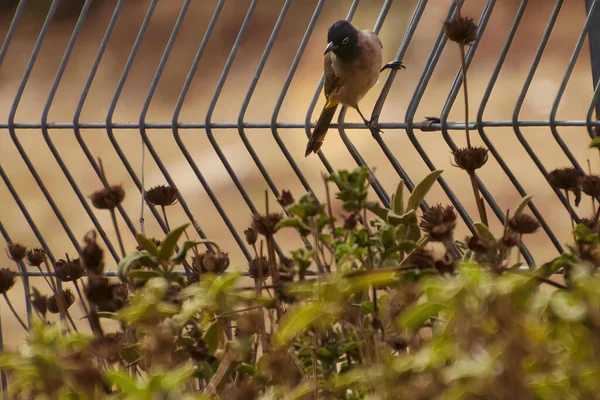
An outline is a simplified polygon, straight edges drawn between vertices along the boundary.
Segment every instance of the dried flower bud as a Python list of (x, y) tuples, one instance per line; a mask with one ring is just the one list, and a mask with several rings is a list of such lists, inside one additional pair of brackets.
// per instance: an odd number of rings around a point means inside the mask
[(407, 257), (405, 264), (416, 268), (423, 269), (435, 268), (435, 262), (433, 253), (427, 249), (418, 248), (412, 251)]
[(510, 248), (517, 246), (519, 244), (519, 240), (517, 235), (516, 234), (506, 233), (501, 240), (502, 243), (505, 247)]
[(474, 235), (467, 240), (467, 246), (468, 248), (476, 253), (485, 254), (485, 253), (489, 252), (490, 248), (491, 248), (491, 244), (483, 238), (477, 235)]
[(7, 246), (7, 251), (8, 257), (12, 260), (16, 262), (20, 262), (21, 261), (25, 258), (27, 251), (26, 247), (19, 243), (12, 243)]
[(62, 296), (63, 300), (64, 300), (63, 305), (64, 303), (65, 310), (68, 310), (75, 300), (75, 297), (72, 292), (68, 289), (64, 290), (61, 290), (56, 294), (48, 298), (46, 302), (47, 310), (54, 314), (58, 314), (60, 311), (59, 303), (57, 297), (58, 296)]
[(540, 226), (537, 220), (530, 216), (526, 214), (521, 213), (510, 218), (508, 222), (509, 227), (515, 232), (522, 234), (530, 234), (535, 232)]
[(39, 267), (46, 259), (46, 251), (43, 249), (39, 248), (35, 248), (27, 251), (26, 257), (28, 265)]
[(570, 167), (568, 168), (560, 168), (554, 170), (549, 173), (547, 178), (550, 184), (557, 189), (561, 189), (567, 191), (572, 191), (575, 195), (575, 205), (578, 206), (581, 199), (581, 179), (583, 175), (580, 171), (575, 168)]
[[(155, 238), (150, 238), (150, 242), (151, 240), (158, 248), (161, 244), (161, 240), (159, 240)], [(139, 246), (136, 246), (137, 251), (141, 251), (143, 250), (142, 246), (138, 245)]]
[(85, 291), (89, 302), (97, 306), (99, 311), (103, 311), (114, 312), (122, 308), (126, 304), (128, 292), (125, 284), (111, 284), (109, 280), (103, 276), (97, 275), (91, 275), (88, 280), (88, 286)]
[(103, 251), (98, 244), (96, 240), (97, 236), (96, 231), (90, 231), (85, 235), (84, 240), (84, 245), (81, 251), (81, 261), (83, 265), (87, 270), (99, 275), (103, 273), (104, 265), (103, 255)]
[(290, 191), (286, 190), (282, 190), (281, 194), (278, 199), (279, 204), (283, 207), (287, 207), (289, 205), (294, 204), (295, 201), (293, 196)]
[(356, 214), (351, 214), (349, 215), (344, 217), (344, 228), (348, 230), (352, 230), (356, 228), (358, 220), (357, 221)]
[(16, 272), (13, 271), (7, 268), (0, 268), (0, 294), (5, 294), (8, 290), (12, 288), (16, 281)]
[(225, 253), (218, 251), (207, 250), (206, 252), (197, 256), (192, 257), (193, 267), (198, 270), (202, 273), (210, 272), (218, 275), (223, 273), (228, 267), (230, 263), (230, 261), (227, 253)]
[(281, 257), (279, 266), (278, 271), (279, 269), (279, 277), (282, 282), (292, 282), (296, 274), (295, 264), (293, 260), (286, 257)]
[(590, 229), (593, 230), (597, 227), (597, 222), (596, 224), (595, 218), (586, 218), (588, 217), (580, 219), (580, 223), (581, 223)]
[(258, 279), (262, 276), (263, 279), (266, 279), (270, 274), (267, 257), (262, 256), (254, 259), (249, 263), (248, 272), (249, 270), (249, 276), (254, 279)]
[(454, 157), (454, 161), (453, 165), (458, 167), (466, 171), (470, 174), (474, 173), (474, 171), (482, 167), (487, 162), (488, 158), (488, 152), (489, 150), (482, 147), (473, 147), (471, 148), (460, 148), (452, 152)]
[(477, 26), (474, 22), (474, 18), (462, 17), (457, 16), (444, 23), (444, 29), (449, 39), (462, 45), (467, 45), (473, 42), (477, 39)]
[(176, 203), (178, 199), (178, 189), (174, 188), (170, 186), (163, 185), (159, 185), (151, 188), (145, 192), (144, 197), (146, 201), (150, 204), (158, 206), (168, 206), (172, 205)]
[(86, 275), (86, 270), (81, 264), (80, 260), (77, 257), (77, 259), (65, 261), (66, 260), (61, 259), (56, 262), (55, 271), (55, 275), (60, 281), (65, 282), (69, 282), (74, 281)]
[(90, 344), (90, 348), (95, 355), (110, 364), (115, 363), (121, 360), (121, 350), (122, 342), (124, 341), (122, 332), (115, 332), (100, 336), (96, 336)]
[(253, 218), (252, 225), (253, 229), (264, 236), (268, 237), (273, 236), (276, 231), (275, 227), (283, 217), (281, 213), (272, 213), (265, 216), (258, 214), (253, 214)]
[(581, 184), (583, 192), (588, 195), (592, 197), (597, 198), (600, 194), (600, 175), (585, 175), (581, 180)]
[(253, 246), (256, 242), (258, 238), (258, 235), (256, 231), (251, 227), (250, 227), (245, 230), (244, 231), (245, 238), (247, 243), (251, 246)]
[(31, 298), (31, 302), (34, 309), (44, 317), (47, 311), (47, 304), (48, 296), (44, 295), (43, 295), (34, 287), (33, 286), (32, 291), (33, 292), (30, 296)]
[(119, 205), (123, 200), (125, 196), (125, 192), (121, 185), (114, 185), (102, 189), (95, 192), (90, 196), (93, 206), (99, 209), (113, 209)]
[(444, 206), (438, 204), (425, 211), (421, 219), (420, 228), (429, 235), (431, 240), (435, 242), (444, 242), (452, 240), (453, 234), (456, 224), (456, 214), (452, 205)]

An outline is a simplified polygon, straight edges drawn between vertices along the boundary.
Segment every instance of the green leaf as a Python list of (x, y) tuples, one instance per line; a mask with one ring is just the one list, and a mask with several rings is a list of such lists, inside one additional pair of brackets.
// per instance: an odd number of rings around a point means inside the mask
[(407, 206), (407, 210), (417, 210), (421, 202), (425, 197), (443, 171), (441, 170), (437, 170), (432, 172), (419, 183), (414, 189), (411, 195), (408, 200)]
[(573, 233), (577, 241), (582, 242), (588, 244), (597, 244), (600, 238), (599, 238), (598, 234), (594, 233), (590, 228), (580, 223), (576, 227)]
[(401, 215), (399, 215), (394, 212), (390, 211), (388, 214), (388, 222), (391, 224), (396, 226), (401, 224), (408, 225), (414, 224), (418, 222), (417, 216), (415, 210), (411, 210)]
[(387, 216), (390, 211), (390, 209), (384, 208), (379, 205), (380, 204), (374, 203), (369, 203), (366, 208), (377, 216), (385, 221), (387, 221)]
[(117, 274), (122, 281), (126, 279), (127, 272), (132, 263), (139, 260), (142, 265), (149, 265), (154, 264), (150, 254), (146, 250), (132, 252), (128, 255), (120, 260), (118, 264), (118, 270)]
[(427, 320), (436, 315), (444, 308), (444, 304), (430, 302), (419, 304), (413, 304), (410, 306), (398, 317), (397, 322), (402, 329), (415, 330), (422, 328)]
[(100, 311), (99, 312), (98, 310), (97, 315), (99, 318), (112, 319), (117, 320), (116, 314), (112, 312)]
[(286, 394), (283, 400), (299, 400), (306, 399), (314, 390), (313, 385), (305, 381), (304, 381), (297, 386)]
[(600, 150), (600, 137), (596, 137), (590, 142), (589, 147), (590, 148), (595, 148), (599, 150)]
[(286, 227), (293, 227), (299, 229), (303, 229), (310, 230), (310, 227), (305, 224), (300, 220), (295, 218), (285, 218), (283, 219), (277, 223), (275, 229), (278, 230), (281, 228)]
[(274, 336), (274, 344), (279, 347), (283, 347), (291, 341), (298, 335), (306, 330), (315, 322), (327, 316), (322, 303), (312, 301), (302, 304), (299, 308), (284, 315), (281, 321), (279, 330)]
[(178, 240), (185, 230), (189, 225), (189, 222), (183, 225), (170, 231), (162, 242), (159, 251), (159, 258), (164, 261), (169, 261), (175, 250)]
[(208, 350), (212, 353), (216, 351), (218, 347), (219, 337), (219, 319), (210, 324), (204, 333), (204, 340), (207, 346)]
[(525, 208), (532, 198), (534, 196), (530, 195), (526, 195), (528, 196), (523, 197), (513, 212), (513, 216), (516, 216), (522, 213)]
[(360, 304), (360, 309), (362, 313), (366, 315), (371, 314), (374, 312), (374, 306), (373, 302), (369, 301), (365, 301)]
[(169, 372), (162, 380), (161, 384), (161, 388), (166, 391), (171, 391), (180, 387), (182, 387), (185, 381), (192, 377), (196, 369), (193, 365), (186, 364)]
[(370, 271), (353, 277), (347, 278), (347, 284), (344, 285), (344, 290), (348, 293), (355, 293), (367, 289), (371, 286), (377, 287), (389, 285), (398, 281), (399, 277), (397, 271), (393, 270), (379, 269), (378, 270)]
[(258, 372), (257, 368), (252, 365), (245, 363), (239, 363), (241, 364), (237, 365), (235, 369), (236, 371), (249, 376), (255, 376)]
[(117, 386), (123, 393), (132, 395), (140, 392), (141, 390), (137, 385), (137, 384), (126, 372), (118, 371), (109, 371), (105, 373), (105, 376), (111, 384)]
[(496, 243), (496, 239), (487, 226), (480, 222), (475, 222), (474, 225), (476, 232), (478, 236), (493, 244)]
[(583, 320), (586, 315), (586, 305), (572, 293), (562, 290), (554, 292), (550, 300), (550, 304), (551, 308), (556, 315), (565, 320), (573, 322), (578, 322)]
[(405, 181), (401, 180), (400, 181), (397, 187), (392, 203), (392, 208), (395, 214), (401, 215), (404, 214), (403, 194), (404, 182)]
[(154, 256), (158, 256), (159, 251), (157, 245), (151, 240), (147, 238), (147, 237), (140, 233), (139, 232), (136, 236), (139, 245), (145, 250), (149, 253)]

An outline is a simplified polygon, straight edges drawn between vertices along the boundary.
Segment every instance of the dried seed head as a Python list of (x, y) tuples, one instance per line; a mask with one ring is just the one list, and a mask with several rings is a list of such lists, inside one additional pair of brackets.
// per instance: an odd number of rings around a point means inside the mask
[[(158, 248), (161, 244), (161, 240), (159, 240), (155, 238), (150, 238), (150, 242), (151, 240)], [(142, 246), (138, 245), (139, 246), (136, 246), (137, 251), (141, 251), (143, 250)]]
[(491, 245), (488, 241), (481, 237), (477, 235), (474, 235), (467, 240), (467, 246), (468, 248), (476, 253), (483, 254), (488, 253), (491, 247)]
[(31, 291), (34, 292), (30, 295), (32, 304), (34, 309), (44, 317), (47, 311), (47, 304), (48, 296), (44, 295), (42, 295), (34, 286)]
[(521, 213), (510, 218), (508, 222), (509, 227), (515, 232), (522, 234), (530, 234), (535, 232), (540, 226), (537, 220), (530, 216), (526, 214)]
[(251, 227), (250, 227), (245, 230), (244, 231), (245, 238), (248, 245), (253, 246), (256, 242), (258, 238), (258, 235), (256, 231)]
[(254, 259), (249, 263), (248, 272), (249, 270), (249, 276), (254, 279), (260, 279), (261, 274), (264, 280), (270, 275), (270, 271), (268, 265), (268, 261), (266, 257), (262, 256)]
[(272, 213), (267, 215), (253, 214), (252, 228), (261, 234), (267, 237), (273, 236), (276, 231), (275, 227), (279, 221), (283, 218), (282, 214), (278, 213)]
[(74, 281), (86, 275), (86, 269), (82, 266), (79, 258), (76, 259), (67, 261), (62, 259), (58, 260), (55, 267), (55, 275), (59, 280), (63, 282), (67, 282)]
[(454, 273), (456, 268), (454, 259), (449, 253), (445, 253), (445, 255), (441, 258), (437, 260), (436, 260), (435, 264), (436, 268), (440, 274), (444, 275), (445, 274), (452, 274)]
[(99, 311), (115, 312), (123, 307), (126, 303), (128, 294), (126, 285), (120, 284), (111, 284), (109, 280), (106, 277), (98, 275), (93, 275), (88, 278), (88, 286), (85, 291), (89, 302), (97, 306)]
[(482, 147), (474, 147), (470, 148), (460, 148), (452, 152), (454, 159), (454, 165), (466, 171), (471, 174), (476, 170), (482, 167), (487, 162), (488, 158), (488, 152), (489, 150)]
[(348, 230), (352, 230), (356, 228), (358, 220), (357, 219), (355, 214), (351, 214), (349, 215), (344, 217), (344, 228)]
[(59, 303), (57, 297), (61, 295), (64, 301), (63, 303), (66, 310), (68, 310), (75, 300), (75, 297), (69, 288), (65, 290), (61, 290), (56, 294), (48, 298), (46, 302), (47, 310), (54, 314), (58, 314), (60, 311)]
[(35, 248), (27, 251), (26, 257), (28, 265), (39, 267), (46, 259), (46, 251), (43, 249), (39, 248)]
[(452, 240), (453, 234), (456, 224), (456, 214), (452, 205), (444, 206), (438, 204), (425, 211), (421, 219), (420, 228), (429, 235), (431, 240), (435, 242), (444, 242)]
[(16, 262), (20, 262), (21, 261), (25, 258), (27, 251), (26, 247), (19, 243), (12, 243), (7, 246), (7, 251), (8, 257), (12, 260)]
[(474, 22), (474, 18), (462, 17), (457, 16), (444, 23), (444, 28), (447, 35), (450, 40), (463, 45), (467, 45), (473, 42), (477, 39), (477, 26)]
[(103, 255), (103, 251), (98, 244), (96, 240), (97, 236), (96, 231), (89, 231), (84, 237), (84, 245), (81, 251), (81, 261), (83, 265), (87, 270), (99, 275), (103, 273), (104, 265)]
[(597, 227), (597, 224), (594, 217), (590, 218), (585, 217), (580, 220), (580, 224), (581, 223), (590, 229), (593, 230)]
[(421, 269), (429, 269), (435, 267), (435, 262), (433, 252), (427, 249), (414, 249), (408, 256), (406, 261), (407, 265), (413, 266), (413, 267)]
[(7, 268), (0, 268), (0, 294), (5, 294), (8, 290), (12, 288), (16, 281), (16, 272), (13, 271)]
[(573, 191), (576, 191), (580, 186), (580, 180), (583, 174), (582, 174), (575, 168), (570, 167), (568, 168), (561, 168), (553, 170), (549, 173), (547, 178), (551, 185), (558, 189)]
[(123, 200), (125, 196), (125, 192), (121, 185), (114, 185), (102, 189), (95, 192), (90, 196), (93, 206), (99, 209), (113, 209), (119, 205)]
[(224, 253), (220, 251), (207, 250), (205, 253), (200, 254), (197, 256), (192, 257), (192, 261), (194, 268), (202, 273), (210, 272), (218, 275), (223, 273), (228, 267), (230, 263), (230, 260), (228, 256), (228, 253)]
[(89, 344), (93, 354), (111, 364), (121, 360), (121, 348), (123, 340), (123, 332), (114, 332), (101, 336), (95, 337), (93, 341)]
[(174, 188), (170, 186), (163, 185), (159, 185), (151, 188), (145, 192), (144, 197), (146, 201), (150, 204), (158, 206), (168, 206), (172, 205), (176, 203), (178, 199), (178, 189)]
[(585, 194), (590, 196), (596, 198), (600, 195), (600, 175), (586, 175), (581, 178), (581, 185), (582, 189)]
[(295, 201), (293, 196), (290, 191), (284, 189), (278, 199), (279, 204), (283, 207), (287, 207), (289, 205), (294, 204)]
[(293, 260), (286, 257), (281, 257), (279, 266), (278, 270), (279, 272), (281, 282), (292, 282), (296, 274), (295, 264)]

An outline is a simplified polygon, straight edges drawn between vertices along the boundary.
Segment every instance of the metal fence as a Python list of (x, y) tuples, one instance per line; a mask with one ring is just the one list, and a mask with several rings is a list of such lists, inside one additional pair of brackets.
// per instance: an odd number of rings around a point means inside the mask
[[(207, 139), (250, 212), (262, 211), (241, 181), (215, 136), (219, 130), (237, 130), (239, 137), (272, 194), (278, 198), (281, 191), (248, 136), (257, 129), (269, 130), (279, 151), (306, 191), (314, 191), (298, 161), (302, 153), (286, 145), (281, 132), (290, 129), (303, 129), (308, 137), (313, 126), (313, 113), (322, 93), (323, 80), (317, 83), (303, 122), (284, 121), (280, 116), (282, 107), (312, 35), (325, 36), (314, 29), (327, 0), (315, 0), (315, 6), (285, 78), (269, 120), (264, 122), (247, 122), (247, 112), (267, 63), (282, 27), (293, 16), (287, 15), (293, 0), (282, 0), (278, 17), (267, 41), (249, 86), (238, 91), (243, 98), (237, 120), (229, 122), (214, 122), (213, 115), (248, 27), (252, 23), (259, 0), (251, 0), (204, 116), (196, 122), (181, 122), (180, 116), (202, 57), (210, 57), (206, 51), (226, 0), (215, 1), (211, 17), (179, 93), (170, 122), (147, 122), (148, 111), (192, 0), (184, 0), (147, 92), (138, 94), (145, 98), (137, 123), (115, 121), (115, 111), (159, 0), (148, 0), (148, 7), (111, 100), (104, 122), (81, 122), (82, 111), (118, 19), (128, 17), (121, 14), (126, 0), (117, 0), (80, 96), (71, 122), (49, 120), (50, 113), (76, 43), (86, 22), (86, 17), (93, 1), (85, 0), (55, 76), (38, 120), (19, 122), (16, 117), (18, 111), (28, 106), (23, 96), (60, 2), (53, 0), (41, 28), (11, 106), (8, 119), (0, 122), (0, 134), (10, 139), (28, 169), (17, 173), (31, 175), (76, 252), (80, 249), (80, 238), (74, 234), (65, 215), (68, 211), (57, 204), (49, 189), (53, 184), (42, 179), (20, 138), (33, 132), (41, 133), (44, 141), (37, 144), (48, 148), (70, 185), (60, 190), (72, 190), (80, 202), (69, 207), (82, 207), (89, 219), (90, 228), (96, 229), (112, 258), (119, 260), (119, 254), (83, 190), (64, 160), (59, 147), (51, 137), (50, 130), (74, 134), (82, 153), (99, 179), (101, 172), (94, 149), (84, 139), (83, 131), (92, 129), (104, 131), (133, 183), (141, 193), (145, 187), (143, 167), (130, 161), (116, 137), (117, 131), (136, 130), (143, 144), (142, 163), (154, 162), (169, 185), (177, 185), (150, 138), (148, 130), (161, 130), (172, 137), (219, 215), (220, 219), (247, 260), (251, 257), (242, 237), (242, 229), (231, 220), (223, 204), (225, 200), (217, 196), (182, 138), (182, 132), (189, 129), (204, 130)], [(528, 194), (491, 140), (490, 131), (503, 127), (511, 129), (543, 177), (555, 166), (544, 165), (538, 152), (522, 132), (525, 127), (545, 127), (574, 167), (584, 170), (559, 131), (565, 127), (582, 127), (593, 138), (595, 122), (594, 113), (599, 95), (600, 55), (600, 15), (596, 10), (599, 0), (585, 0), (586, 19), (572, 52), (563, 56), (570, 59), (563, 76), (549, 116), (544, 120), (523, 120), (520, 116), (523, 105), (565, 1), (555, 0), (544, 32), (535, 52), (516, 102), (511, 120), (484, 120), (486, 108), (511, 50), (529, 1), (521, 0), (482, 98), (469, 125), (476, 132), (520, 195)], [(429, 130), (441, 135), (451, 150), (458, 148), (449, 131), (464, 129), (464, 123), (448, 120), (460, 91), (463, 77), (459, 68), (439, 116), (441, 122), (424, 125), (416, 114), (448, 40), (440, 26), (422, 72), (406, 108), (396, 121), (379, 123), (383, 130), (406, 136), (416, 151), (431, 171), (437, 169), (434, 161), (420, 141), (419, 132)], [(589, 42), (594, 89), (585, 120), (557, 120), (557, 112), (587, 38)], [(55, 264), (57, 258), (14, 184), (22, 175), (8, 175), (0, 159), (0, 173), (4, 186), (18, 207), (31, 231)], [(396, 33), (403, 36), (395, 56), (398, 61), (403, 59), (419, 26), (426, 8), (436, 2), (415, 0), (413, 13), (404, 31)], [(415, 186), (399, 154), (388, 146), (385, 135), (374, 134), (373, 139), (397, 175), (411, 191)], [(357, 165), (368, 166), (366, 161), (350, 139), (347, 130), (364, 129), (363, 124), (345, 122), (346, 113), (343, 109), (330, 134), (337, 130), (347, 150)], [(11, 41), (24, 16), (28, 1), (21, 0), (16, 8), (0, 51), (0, 70), (9, 61), (6, 56), (10, 47), (19, 45)], [(393, 71), (382, 75), (382, 83), (372, 90), (380, 92), (371, 115), (380, 115), (397, 76), (404, 72)], [(472, 228), (473, 220), (445, 178), (439, 177), (439, 184), (468, 227)], [(529, 208), (558, 252), (564, 251), (561, 243), (533, 200)], [(473, 15), (478, 23), (478, 39), (484, 38), (489, 19), (500, 1), (487, 0), (480, 15)], [(480, 178), (479, 183), (483, 197), (499, 221), (503, 221), (505, 205), (499, 205)], [(377, 33), (384, 25), (394, 23), (389, 16), (393, 0), (384, 0), (373, 29)], [(202, 224), (198, 222), (185, 197), (181, 196), (178, 203), (200, 237), (206, 237)], [(118, 212), (132, 235), (140, 230), (140, 224), (122, 206)], [(372, 186), (381, 203), (389, 205), (389, 196), (375, 173)], [(335, 171), (324, 151), (310, 162), (319, 163), (329, 172)], [(147, 209), (163, 231), (168, 230), (160, 213), (152, 205)], [(557, 197), (576, 221), (578, 216), (561, 192), (554, 190)], [(466, 51), (466, 66), (470, 65), (478, 50), (479, 40)], [(11, 228), (0, 221), (0, 232), (7, 243), (11, 243)], [(36, 275), (21, 265), (25, 293), (29, 292), (28, 276)], [(353, 0), (347, 13), (347, 19), (353, 19), (360, 1)], [(535, 260), (524, 245), (521, 251), (528, 264), (535, 265)], [(448, 2), (447, 19), (456, 13), (454, 2)], [(27, 297), (26, 310), (31, 314), (31, 306)]]

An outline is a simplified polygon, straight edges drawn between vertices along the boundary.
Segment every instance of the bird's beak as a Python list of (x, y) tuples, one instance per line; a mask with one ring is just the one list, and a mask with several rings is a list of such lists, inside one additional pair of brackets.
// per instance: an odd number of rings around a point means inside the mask
[(326, 54), (333, 50), (335, 50), (339, 47), (335, 45), (334, 44), (333, 42), (329, 42), (324, 52), (324, 54)]

